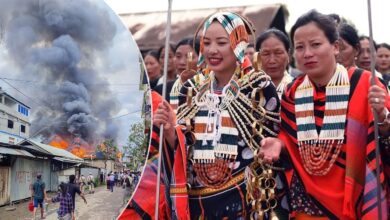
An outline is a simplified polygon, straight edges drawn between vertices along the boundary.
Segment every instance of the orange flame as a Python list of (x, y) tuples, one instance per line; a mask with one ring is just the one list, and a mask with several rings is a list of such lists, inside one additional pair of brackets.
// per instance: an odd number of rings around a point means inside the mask
[(50, 145), (54, 147), (61, 148), (59, 149), (64, 149), (66, 150), (69, 146), (69, 144), (63, 139), (59, 136), (56, 135), (51, 141), (49, 144)]
[(86, 150), (82, 148), (78, 147), (74, 147), (71, 151), (71, 153), (81, 158), (84, 158), (86, 153)]
[(95, 150), (93, 146), (86, 142), (81, 140), (78, 138), (73, 139), (73, 141), (69, 138), (64, 137), (57, 135), (55, 135), (50, 142), (49, 145), (62, 149), (66, 150), (77, 156), (81, 158), (86, 158), (86, 157), (90, 158), (93, 154)]

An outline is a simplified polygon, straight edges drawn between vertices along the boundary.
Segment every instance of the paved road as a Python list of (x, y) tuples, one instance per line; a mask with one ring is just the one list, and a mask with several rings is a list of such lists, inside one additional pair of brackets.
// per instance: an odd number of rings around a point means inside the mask
[[(119, 187), (115, 187), (114, 192), (107, 191), (105, 186), (97, 187), (94, 194), (87, 194), (86, 197), (88, 204), (84, 204), (83, 200), (76, 194), (76, 219), (82, 220), (86, 220), (90, 219), (95, 220), (111, 220), (116, 218), (119, 214), (122, 208), (124, 208), (124, 196), (125, 190)], [(18, 220), (23, 220), (32, 219), (31, 214), (27, 209), (28, 202), (23, 202), (19, 204), (14, 206), (17, 209), (13, 211), (8, 211), (4, 210), (9, 206), (4, 207), (0, 207), (0, 220), (9, 220), (13, 219)], [(58, 219), (56, 213), (59, 203), (49, 203), (48, 208), (46, 215), (46, 220), (54, 220)], [(36, 219), (40, 219), (40, 210), (38, 210)], [(49, 197), (53, 197), (52, 193)]]

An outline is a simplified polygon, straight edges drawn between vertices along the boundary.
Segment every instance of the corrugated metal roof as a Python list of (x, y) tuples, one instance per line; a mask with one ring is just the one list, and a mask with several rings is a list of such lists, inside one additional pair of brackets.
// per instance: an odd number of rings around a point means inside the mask
[(18, 149), (14, 149), (10, 148), (0, 147), (0, 154), (8, 155), (12, 155), (23, 156), (35, 158), (35, 156), (34, 156), (30, 153), (24, 150)]
[(53, 159), (58, 161), (65, 162), (76, 163), (80, 163), (80, 160), (71, 159), (67, 158), (59, 157), (54, 157)]
[[(72, 160), (73, 160), (80, 162), (84, 160), (67, 151), (63, 149), (58, 148), (35, 141), (30, 139), (26, 139), (19, 143), (18, 144), (38, 151), (44, 153), (59, 157), (66, 158)], [(30, 145), (30, 146), (28, 145), (29, 143)]]

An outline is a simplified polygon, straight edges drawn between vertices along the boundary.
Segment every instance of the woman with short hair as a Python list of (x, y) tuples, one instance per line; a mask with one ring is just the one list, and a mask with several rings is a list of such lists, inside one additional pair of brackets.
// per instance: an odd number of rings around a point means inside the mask
[(374, 123), (373, 110), (379, 115), (379, 122), (383, 122), (379, 127), (382, 136), (389, 127), (386, 117), (388, 111), (386, 107), (387, 102), (387, 93), (383, 85), (376, 79), (377, 85), (370, 86), (371, 73), (367, 71), (357, 71), (353, 66), (347, 70), (335, 61), (339, 51), (339, 38), (335, 23), (330, 17), (313, 10), (301, 16), (291, 28), (291, 38), (298, 67), (303, 73), (286, 89), (281, 102), (281, 129), (278, 138), (266, 138), (260, 152), (265, 161), (274, 161), (276, 156), (262, 151), (269, 148), (288, 152), (293, 166), (290, 188), (291, 203), (296, 219), (378, 219), (378, 202), (382, 208), (382, 219), (387, 219), (387, 207), (385, 197), (385, 190), (381, 189), (381, 201), (377, 201), (376, 194), (376, 179), (379, 174), (383, 184), (383, 172), (376, 174), (376, 166), (374, 132)]

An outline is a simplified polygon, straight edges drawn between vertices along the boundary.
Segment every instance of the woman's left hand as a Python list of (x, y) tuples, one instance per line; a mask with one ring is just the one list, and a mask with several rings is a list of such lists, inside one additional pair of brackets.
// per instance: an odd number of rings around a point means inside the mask
[(268, 137), (263, 139), (262, 140), (260, 144), (261, 144), (257, 157), (261, 159), (265, 163), (271, 164), (279, 159), (281, 151), (284, 145), (284, 143), (280, 140), (277, 138)]
[(368, 97), (368, 101), (374, 111), (378, 114), (379, 118), (379, 121), (383, 121), (386, 116), (386, 107), (387, 95), (386, 90), (376, 85), (374, 85), (369, 88)]

